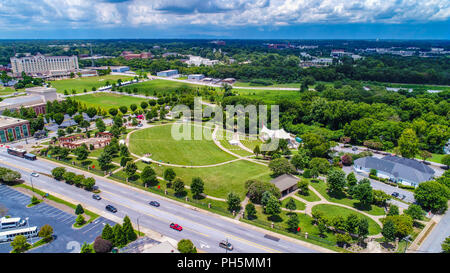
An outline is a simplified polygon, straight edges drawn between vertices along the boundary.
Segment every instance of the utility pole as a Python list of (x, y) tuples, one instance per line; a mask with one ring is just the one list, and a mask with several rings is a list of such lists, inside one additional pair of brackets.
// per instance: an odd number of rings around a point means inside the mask
[(30, 180), (33, 193), (34, 191), (33, 182), (32, 181), (32, 177), (30, 173)]

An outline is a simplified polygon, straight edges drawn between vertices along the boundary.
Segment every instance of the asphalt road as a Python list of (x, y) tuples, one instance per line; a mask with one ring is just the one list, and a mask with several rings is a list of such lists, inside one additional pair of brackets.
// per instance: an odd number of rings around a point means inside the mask
[[(33, 185), (38, 188), (51, 191), (68, 197), (84, 205), (88, 205), (106, 212), (102, 216), (108, 218), (109, 212), (105, 211), (105, 207), (108, 203), (119, 209), (115, 216), (122, 218), (127, 214), (135, 224), (139, 218), (139, 227), (146, 227), (168, 237), (178, 240), (188, 238), (200, 249), (207, 252), (224, 252), (223, 248), (219, 248), (218, 243), (222, 240), (228, 239), (236, 249), (232, 252), (253, 253), (276, 253), (280, 252), (287, 253), (303, 253), (318, 252), (317, 250), (303, 245), (301, 241), (296, 242), (282, 239), (276, 241), (264, 237), (266, 233), (253, 229), (249, 229), (244, 225), (237, 223), (232, 220), (227, 220), (212, 214), (204, 213), (184, 206), (177, 202), (169, 201), (157, 195), (125, 186), (117, 182), (112, 182), (106, 179), (96, 178), (96, 184), (99, 188), (103, 199), (99, 201), (92, 199), (92, 194), (86, 191), (48, 177), (44, 175), (32, 178)], [(30, 161), (7, 154), (4, 148), (0, 150), (0, 165), (20, 172), (25, 181), (30, 182), (30, 172), (35, 171), (50, 174), (52, 169), (58, 165), (41, 160)], [(168, 227), (171, 222), (179, 224), (185, 228), (181, 232), (173, 230)], [(158, 208), (152, 207), (147, 203), (152, 200), (156, 200), (162, 205)], [(74, 168), (73, 172), (79, 172)]]
[(448, 212), (444, 216), (443, 214), (441, 221), (436, 225), (432, 231), (427, 237), (424, 242), (420, 246), (418, 252), (426, 252), (437, 253), (442, 251), (441, 245), (443, 241), (444, 241), (446, 237), (450, 236), (450, 211), (446, 211)]

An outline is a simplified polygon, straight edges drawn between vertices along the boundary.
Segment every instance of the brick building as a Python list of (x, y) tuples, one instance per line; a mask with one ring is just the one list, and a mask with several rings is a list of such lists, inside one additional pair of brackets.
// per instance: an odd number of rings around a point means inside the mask
[(21, 119), (4, 116), (0, 116), (0, 143), (4, 143), (25, 138), (30, 136), (30, 125), (29, 121)]

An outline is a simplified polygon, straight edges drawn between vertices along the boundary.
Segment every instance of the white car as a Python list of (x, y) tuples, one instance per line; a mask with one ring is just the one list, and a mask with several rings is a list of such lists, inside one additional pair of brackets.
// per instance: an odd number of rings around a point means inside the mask
[(32, 175), (31, 176), (35, 177), (39, 177), (39, 174), (35, 172), (34, 172), (30, 174)]

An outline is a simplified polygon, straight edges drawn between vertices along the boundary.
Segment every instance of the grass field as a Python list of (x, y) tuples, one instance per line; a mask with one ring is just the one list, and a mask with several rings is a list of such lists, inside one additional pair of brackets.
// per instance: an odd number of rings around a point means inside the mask
[[(324, 181), (320, 180), (318, 181), (320, 182), (314, 182), (310, 183), (324, 198), (331, 202), (333, 202), (343, 204), (357, 209), (361, 209), (359, 206), (359, 200), (353, 199), (348, 198), (345, 196), (340, 197), (330, 196), (327, 191), (327, 185)], [(365, 212), (369, 214), (378, 216), (379, 215), (384, 215), (385, 213), (383, 208), (373, 205), (371, 205), (370, 209), (364, 210)]]
[[(246, 193), (244, 186), (246, 180), (255, 179), (263, 181), (269, 181), (273, 178), (270, 177), (271, 172), (268, 167), (242, 160), (238, 161), (223, 165), (214, 167), (200, 168), (172, 168), (175, 172), (177, 176), (181, 178), (187, 185), (191, 185), (192, 178), (196, 177), (200, 177), (204, 182), (205, 193), (212, 196), (226, 199), (229, 192), (233, 192), (239, 195), (243, 201)], [(152, 163), (151, 165), (159, 176), (162, 176), (164, 169), (169, 168), (164, 166), (158, 166)]]
[(163, 93), (175, 93), (176, 90), (184, 88), (193, 88), (200, 87), (200, 85), (191, 84), (180, 82), (172, 81), (168, 80), (156, 79), (157, 80), (152, 80), (131, 85), (131, 86), (122, 88), (125, 90), (128, 88), (132, 89), (137, 88), (139, 94), (145, 94), (147, 90), (150, 95), (158, 96)]
[(306, 206), (306, 204), (294, 198), (290, 197), (283, 200), (282, 205), (283, 208), (286, 208), (286, 205), (291, 199), (294, 200), (294, 201), (296, 205), (296, 210), (305, 210)]
[(247, 97), (251, 99), (257, 99), (269, 104), (272, 104), (281, 99), (291, 99), (298, 98), (300, 93), (298, 92), (300, 91), (290, 90), (269, 90), (247, 89), (233, 89), (234, 92), (236, 92), (241, 96)]
[(361, 218), (365, 218), (368, 220), (369, 226), (369, 235), (375, 235), (380, 233), (381, 232), (381, 228), (375, 221), (368, 217), (362, 214), (356, 212), (352, 210), (346, 208), (333, 205), (324, 204), (320, 204), (313, 207), (312, 210), (313, 213), (319, 211), (323, 213), (326, 218), (331, 219), (337, 216), (341, 216), (345, 218), (349, 215), (352, 214), (356, 214)]
[(139, 108), (141, 102), (147, 100), (140, 98), (123, 95), (107, 93), (94, 93), (96, 94), (91, 94), (79, 96), (74, 96), (73, 98), (78, 101), (85, 104), (89, 107), (90, 106), (97, 108), (98, 107), (102, 108), (106, 110), (114, 107), (117, 108), (121, 106), (125, 106), (129, 107), (132, 104), (136, 104)]
[(7, 95), (11, 94), (15, 92), (20, 92), (24, 90), (15, 90), (9, 87), (6, 87), (0, 86), (0, 95)]
[(201, 140), (194, 140), (194, 128), (202, 129), (201, 127), (193, 126), (188, 126), (192, 140), (177, 140), (172, 137), (172, 125), (164, 125), (137, 131), (130, 135), (130, 151), (138, 155), (151, 154), (151, 159), (179, 165), (187, 165), (191, 166), (208, 165), (229, 161), (236, 158), (221, 150), (215, 144), (211, 139), (211, 129), (205, 129), (207, 135)]
[(111, 82), (109, 84), (116, 83), (118, 79), (122, 79), (122, 81), (127, 81), (134, 78), (133, 77), (118, 75), (107, 75), (105, 76), (101, 76), (81, 78), (70, 79), (56, 80), (50, 82), (52, 86), (57, 89), (57, 92), (62, 93), (66, 90), (71, 94), (71, 90), (76, 90), (77, 93), (81, 92), (85, 89), (88, 91), (92, 91), (92, 87), (98, 88), (106, 85), (106, 81)]

